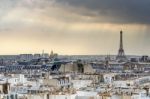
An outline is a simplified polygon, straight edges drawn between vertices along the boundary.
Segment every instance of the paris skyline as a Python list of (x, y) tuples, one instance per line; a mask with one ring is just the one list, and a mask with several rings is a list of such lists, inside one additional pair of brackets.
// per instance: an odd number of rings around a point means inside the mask
[(150, 20), (149, 6), (150, 2), (149, 0), (120, 0), (116, 1), (110, 0), (64, 0), (6, 0), (0, 0), (0, 34), (0, 54), (3, 55), (26, 53), (40, 53), (44, 48), (45, 52), (49, 52), (52, 50), (58, 54), (73, 55), (101, 55), (112, 54), (114, 55), (118, 53), (119, 45), (119, 34), (120, 30), (123, 30), (124, 36), (124, 46), (125, 54), (134, 55), (150, 55), (150, 48), (149, 44), (150, 40), (149, 28)]

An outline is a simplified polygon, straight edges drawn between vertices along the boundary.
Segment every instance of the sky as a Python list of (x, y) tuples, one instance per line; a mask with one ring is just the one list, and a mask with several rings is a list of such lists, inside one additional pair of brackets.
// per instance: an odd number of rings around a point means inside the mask
[(123, 30), (123, 34), (124, 46), (125, 54), (130, 55), (150, 55), (150, 45), (149, 47), (150, 39), (150, 0), (0, 0), (0, 54), (3, 55), (27, 53), (42, 53), (42, 50), (45, 50), (45, 52), (50, 53), (52, 49), (56, 53), (63, 55), (96, 55), (117, 54), (119, 47), (119, 34), (120, 30)]

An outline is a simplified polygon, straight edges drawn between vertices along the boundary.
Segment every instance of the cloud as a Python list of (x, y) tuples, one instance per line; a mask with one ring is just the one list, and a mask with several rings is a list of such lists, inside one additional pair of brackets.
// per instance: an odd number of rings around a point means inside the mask
[[(136, 53), (135, 51), (138, 47), (143, 48), (143, 46), (149, 47), (147, 42), (148, 41), (144, 40), (150, 37), (145, 33), (149, 31), (149, 18), (148, 7), (149, 1), (143, 0), (143, 3), (139, 0), (129, 0), (131, 1), (125, 0), (0, 0), (0, 34), (1, 34), (0, 38), (1, 52), (10, 53), (9, 51), (12, 49), (13, 53), (19, 53), (28, 51), (33, 53), (43, 49), (50, 51), (54, 48), (58, 53), (65, 54), (98, 54), (117, 53), (118, 47), (119, 35), (119, 31), (124, 23), (125, 25), (124, 29), (125, 35), (125, 46), (129, 47), (128, 53), (129, 51)], [(136, 46), (138, 40), (138, 44), (142, 41), (144, 44), (139, 45)], [(14, 45), (13, 48), (8, 45)], [(130, 40), (126, 40), (127, 37)], [(134, 48), (131, 47), (134, 45)]]
[(59, 11), (61, 8), (61, 11), (68, 12), (68, 14), (64, 13), (61, 13), (61, 18), (57, 11), (56, 13), (53, 10), (53, 14), (56, 15), (56, 18), (59, 17), (58, 19), (62, 19), (62, 21), (75, 22), (91, 22), (106, 23), (125, 24), (150, 24), (150, 15), (149, 11), (150, 7), (150, 1), (148, 0), (12, 0), (0, 0), (1, 1), (0, 6), (2, 8), (0, 12), (1, 17), (2, 16), (5, 15), (11, 11), (12, 10), (18, 7), (22, 7), (30, 10), (34, 12), (36, 10), (42, 11), (47, 13), (43, 13), (48, 15), (48, 8), (52, 9), (56, 8), (55, 9), (59, 8)]
[(72, 7), (74, 8), (73, 12), (76, 13), (78, 13), (82, 15), (88, 16), (92, 18), (97, 20), (99, 22), (119, 23), (121, 24), (130, 23), (146, 24), (150, 24), (150, 15), (149, 11), (150, 7), (150, 0), (55, 0), (59, 3), (63, 5), (68, 7)]

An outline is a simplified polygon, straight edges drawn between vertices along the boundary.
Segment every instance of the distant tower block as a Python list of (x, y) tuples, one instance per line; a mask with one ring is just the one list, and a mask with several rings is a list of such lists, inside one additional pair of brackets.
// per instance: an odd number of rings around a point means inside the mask
[(118, 54), (116, 58), (118, 61), (127, 61), (127, 59), (125, 55), (125, 53), (123, 47), (123, 33), (121, 29), (120, 34), (120, 47), (118, 51)]

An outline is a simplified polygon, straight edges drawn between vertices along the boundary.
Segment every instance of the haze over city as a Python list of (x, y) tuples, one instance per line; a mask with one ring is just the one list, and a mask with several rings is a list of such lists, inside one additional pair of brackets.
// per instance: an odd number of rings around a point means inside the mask
[(42, 52), (43, 48), (46, 52), (50, 52), (52, 50), (60, 54), (73, 54), (77, 55), (82, 54), (116, 54), (119, 47), (119, 33), (122, 29), (124, 33), (124, 47), (126, 54), (132, 54), (137, 55), (150, 54), (149, 38), (150, 36), (149, 32), (150, 30), (150, 18), (149, 20), (150, 15), (149, 11), (150, 7), (150, 1), (148, 0), (101, 0), (0, 0), (0, 46), (0, 54), (9, 54), (32, 53), (37, 53)]

